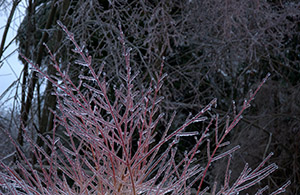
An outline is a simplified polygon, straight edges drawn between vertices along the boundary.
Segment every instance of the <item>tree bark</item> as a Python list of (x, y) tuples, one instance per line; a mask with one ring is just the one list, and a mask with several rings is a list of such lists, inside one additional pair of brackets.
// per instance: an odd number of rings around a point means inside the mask
[[(29, 85), (27, 97), (24, 109), (22, 113), (21, 114), (21, 124), (19, 130), (18, 138), (18, 142), (19, 142), (21, 146), (23, 143), (23, 131), (21, 130), (27, 126), (28, 122), (28, 116), (32, 105), (33, 95), (36, 83), (37, 83), (38, 79), (37, 72), (33, 72), (32, 75)], [(36, 66), (40, 66), (41, 63), (43, 58), (43, 50), (44, 48), (43, 43), (47, 41), (48, 37), (48, 33), (43, 31), (43, 35), (41, 41), (40, 40), (36, 61)], [(56, 11), (57, 6), (56, 4), (57, 0), (56, 0), (52, 2), (51, 9), (45, 28), (46, 29), (50, 29), (53, 23)]]
[[(55, 96), (50, 93), (54, 92), (54, 88), (52, 83), (48, 81), (47, 80), (47, 85), (45, 90), (44, 97), (45, 97), (44, 104), (42, 111), (42, 116), (39, 125), (40, 134), (43, 134), (52, 130), (53, 126), (53, 118), (54, 118), (53, 114), (48, 110), (55, 110), (56, 104), (56, 96)], [(68, 9), (70, 4), (70, 0), (64, 0), (60, 14), (59, 18), (63, 18), (63, 17)], [(56, 42), (55, 49), (53, 50), (57, 50), (59, 48), (62, 38), (62, 31), (58, 31), (56, 37)], [(55, 75), (56, 71), (55, 69), (52, 65), (48, 65), (48, 71), (47, 69), (48, 75)], [(39, 137), (36, 143), (40, 146), (42, 145), (42, 141)], [(57, 57), (58, 59), (59, 57), (59, 53)], [(67, 25), (65, 22), (63, 24)]]

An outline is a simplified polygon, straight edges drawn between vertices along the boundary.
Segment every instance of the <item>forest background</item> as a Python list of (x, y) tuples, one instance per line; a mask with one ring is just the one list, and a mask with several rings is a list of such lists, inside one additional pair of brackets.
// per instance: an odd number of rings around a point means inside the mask
[[(88, 69), (83, 69), (76, 63), (77, 57), (76, 52), (72, 51), (73, 45), (56, 22), (60, 21), (71, 32), (78, 43), (93, 58), (93, 68), (97, 71), (105, 60), (103, 71), (109, 85), (108, 92), (113, 95), (115, 87), (119, 87), (122, 79), (121, 71), (125, 71), (124, 56), (120, 50), (120, 24), (125, 36), (125, 43), (130, 50), (131, 56), (130, 61), (132, 72), (140, 72), (135, 79), (134, 84), (140, 90), (155, 77), (156, 73), (160, 71), (162, 60), (164, 64), (163, 72), (167, 74), (159, 95), (165, 98), (159, 106), (159, 113), (166, 113), (165, 118), (170, 118), (175, 109), (178, 113), (175, 117), (173, 126), (178, 126), (183, 123), (190, 113), (195, 114), (214, 98), (218, 99), (218, 106), (212, 109), (210, 114), (219, 113), (220, 127), (226, 126), (227, 117), (235, 118), (236, 110), (241, 109), (244, 101), (266, 75), (271, 72), (269, 80), (264, 84), (237, 126), (227, 139), (233, 145), (241, 145), (240, 149), (235, 151), (231, 166), (233, 179), (238, 177), (246, 162), (251, 166), (255, 167), (271, 152), (275, 153), (270, 160), (278, 165), (278, 170), (259, 183), (254, 190), (268, 185), (270, 193), (290, 179), (291, 184), (287, 189), (288, 194), (299, 194), (300, 172), (300, 55), (299, 51), (300, 31), (300, 2), (291, 0), (245, 0), (241, 1), (223, 0), (202, 1), (198, 0), (127, 1), (117, 0), (106, 1), (102, 0), (28, 0), (24, 19), (18, 28), (16, 40), (20, 53), (50, 75), (55, 75), (57, 71), (52, 63), (44, 44), (55, 54), (62, 70), (67, 70), (73, 83), (79, 83), (79, 75), (88, 73)], [(56, 86), (36, 73), (24, 58), (19, 56), (24, 66), (19, 79), (10, 86), (5, 93), (16, 92), (11, 110), (1, 110), (1, 132), (0, 159), (8, 164), (15, 157), (8, 155), (16, 151), (3, 130), (8, 129), (20, 146), (26, 147), (22, 129), (31, 129), (32, 134), (38, 133), (45, 136), (52, 133), (54, 114), (48, 110), (56, 111), (57, 107), (57, 100), (53, 93)], [(221, 160), (214, 163), (206, 182), (208, 186), (224, 177), (227, 163)], [(8, 9), (12, 19), (19, 5), (19, 0), (6, 1), (1, 0), (1, 9)], [(1, 40), (0, 57), (2, 64), (7, 56), (2, 55), (11, 40), (5, 40), (5, 32)], [(178, 149), (182, 154), (191, 147), (189, 138), (182, 138)], [(188, 129), (192, 132), (202, 130), (204, 125), (192, 124)], [(162, 119), (158, 125), (158, 130), (168, 125), (168, 120)], [(36, 139), (38, 145), (43, 146), (41, 139)], [(11, 28), (9, 19), (5, 28)]]

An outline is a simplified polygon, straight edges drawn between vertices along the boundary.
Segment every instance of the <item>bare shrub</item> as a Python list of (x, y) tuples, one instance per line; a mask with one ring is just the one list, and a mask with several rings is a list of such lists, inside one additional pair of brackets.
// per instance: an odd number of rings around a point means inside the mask
[[(108, 94), (109, 86), (101, 65), (97, 73), (92, 67), (92, 58), (76, 42), (73, 34), (68, 31), (66, 27), (59, 23), (75, 46), (74, 52), (82, 58), (76, 61), (83, 69), (88, 68), (88, 75), (79, 74), (79, 84), (74, 84), (70, 78), (67, 71), (62, 71), (55, 57), (47, 47), (50, 56), (54, 67), (59, 74), (49, 76), (26, 58), (24, 59), (31, 65), (44, 77), (54, 84), (55, 93), (58, 103), (58, 111), (53, 110), (55, 117), (52, 135), (37, 135), (44, 141), (46, 148), (39, 147), (25, 131), (26, 141), (30, 143), (38, 164), (32, 164), (32, 159), (25, 156), (20, 147), (14, 143), (21, 158), (15, 166), (10, 167), (1, 162), (2, 166), (6, 171), (0, 173), (0, 183), (3, 191), (15, 194), (170, 194), (194, 194), (193, 189), (196, 185), (197, 194), (207, 192), (209, 187), (202, 186), (208, 170), (214, 161), (227, 157), (229, 166), (232, 155), (240, 146), (236, 146), (222, 153), (218, 153), (218, 148), (229, 144), (223, 141), (242, 118), (243, 113), (267, 79), (268, 75), (243, 104), (240, 110), (232, 120), (228, 119), (224, 131), (218, 128), (219, 119), (217, 115), (206, 118), (210, 111), (218, 102), (214, 99), (193, 117), (187, 119), (185, 123), (174, 130), (170, 130), (175, 114), (174, 113), (162, 135), (158, 135), (156, 131), (159, 122), (163, 117), (163, 113), (158, 112), (157, 105), (162, 99), (159, 94), (165, 74), (163, 74), (163, 61), (160, 71), (142, 91), (137, 91), (133, 81), (138, 72), (132, 72), (130, 65), (130, 51), (125, 47), (124, 36), (120, 27), (120, 37), (126, 72), (119, 72), (124, 84), (114, 88), (114, 97)], [(213, 187), (210, 191), (214, 194), (237, 194), (259, 182), (278, 168), (275, 164), (264, 166), (272, 154), (269, 154), (254, 170), (250, 169), (247, 164), (235, 182), (230, 182), (230, 172), (228, 166), (224, 176), (224, 186), (218, 189)], [(177, 154), (177, 145), (181, 137), (195, 136), (196, 143), (191, 150), (185, 153), (183, 158), (179, 158)], [(200, 146), (207, 143), (207, 156), (206, 163), (200, 165), (197, 161)], [(202, 123), (207, 125), (202, 133), (188, 131), (188, 126), (193, 123)], [(62, 126), (66, 141), (63, 136), (57, 136), (58, 126)], [(289, 183), (287, 183), (272, 194), (277, 194), (283, 192)], [(210, 147), (210, 139), (215, 139), (216, 146)], [(267, 187), (263, 187), (257, 194), (261, 194)], [(80, 90), (83, 86), (84, 90)]]

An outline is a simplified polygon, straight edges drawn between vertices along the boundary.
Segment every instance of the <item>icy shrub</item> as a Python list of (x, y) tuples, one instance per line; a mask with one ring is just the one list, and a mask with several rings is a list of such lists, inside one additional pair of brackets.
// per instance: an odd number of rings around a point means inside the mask
[[(218, 128), (219, 119), (217, 114), (208, 119), (206, 113), (218, 104), (215, 98), (194, 116), (187, 119), (185, 123), (176, 129), (172, 129), (172, 123), (176, 113), (174, 113), (162, 134), (158, 134), (156, 130), (160, 120), (164, 117), (164, 113), (158, 113), (157, 106), (162, 99), (159, 95), (162, 81), (167, 76), (163, 74), (163, 61), (159, 72), (144, 91), (137, 91), (133, 83), (134, 79), (139, 73), (132, 73), (130, 66), (130, 50), (125, 47), (124, 36), (120, 27), (120, 36), (126, 68), (126, 73), (119, 72), (124, 84), (114, 88), (113, 96), (108, 94), (109, 85), (103, 72), (103, 64), (97, 73), (92, 67), (92, 59), (76, 42), (72, 34), (59, 21), (60, 25), (75, 46), (74, 52), (80, 55), (80, 59), (77, 63), (88, 70), (88, 75), (80, 75), (78, 84), (72, 82), (67, 72), (61, 70), (55, 57), (46, 46), (57, 73), (56, 75), (47, 75), (27, 59), (26, 60), (44, 77), (55, 85), (55, 94), (57, 98), (57, 111), (52, 111), (55, 115), (53, 132), (52, 136), (45, 136), (39, 135), (44, 142), (45, 147), (40, 147), (25, 133), (26, 141), (31, 143), (36, 163), (30, 158), (25, 156), (20, 147), (14, 142), (20, 157), (16, 165), (10, 167), (1, 162), (3, 169), (0, 174), (1, 189), (3, 193), (18, 194), (136, 194), (203, 194), (208, 191), (214, 194), (238, 194), (242, 191), (256, 184), (278, 168), (275, 164), (265, 165), (272, 154), (268, 155), (259, 166), (252, 170), (247, 164), (237, 180), (230, 182), (230, 172), (229, 167), (233, 152), (240, 147), (234, 145), (231, 150), (221, 153), (217, 152), (219, 148), (230, 143), (223, 141), (240, 120), (245, 109), (249, 107), (250, 103), (269, 75), (262, 82), (244, 103), (241, 109), (232, 120), (228, 119), (224, 131)], [(228, 165), (221, 189), (205, 187), (204, 180), (211, 165), (215, 160), (228, 157)], [(177, 145), (183, 136), (193, 136), (197, 142), (190, 151), (185, 152), (183, 156), (178, 155)], [(204, 123), (208, 125), (203, 132), (189, 132), (187, 127), (193, 123)], [(200, 153), (199, 149), (203, 144), (207, 144), (207, 163), (201, 164), (197, 159)], [(66, 141), (56, 134), (58, 127), (63, 127)], [(272, 194), (277, 194), (283, 192), (289, 183), (288, 183)], [(267, 187), (258, 190), (257, 194), (262, 194)], [(214, 147), (210, 147), (210, 139), (215, 141)]]

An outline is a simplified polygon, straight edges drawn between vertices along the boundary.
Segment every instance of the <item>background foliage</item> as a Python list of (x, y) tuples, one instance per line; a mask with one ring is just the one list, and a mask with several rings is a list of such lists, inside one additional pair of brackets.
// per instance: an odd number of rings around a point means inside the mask
[[(84, 1), (80, 0), (45, 0), (35, 1), (29, 0), (25, 18), (18, 30), (19, 51), (25, 56), (51, 75), (56, 73), (43, 45), (44, 41), (58, 58), (62, 70), (69, 70), (73, 83), (79, 82), (78, 75), (90, 70), (75, 65), (76, 57), (71, 42), (65, 38), (56, 21), (60, 20), (72, 33), (81, 46), (85, 44), (85, 48), (92, 57), (95, 71), (105, 62), (104, 71), (112, 91), (121, 84), (121, 75), (126, 71), (121, 65), (125, 57), (120, 53), (119, 28), (120, 23), (126, 37), (125, 44), (131, 48), (131, 64), (133, 72), (140, 72), (134, 83), (142, 90), (145, 83), (149, 83), (159, 69), (163, 56), (165, 65), (164, 72), (168, 74), (160, 94), (165, 97), (160, 109), (169, 119), (174, 109), (179, 111), (174, 126), (183, 122), (190, 112), (195, 113), (213, 98), (218, 98), (218, 107), (212, 111), (220, 114), (221, 127), (225, 125), (226, 116), (234, 117), (234, 107), (242, 105), (245, 98), (249, 97), (248, 91), (270, 72), (272, 77), (264, 86), (234, 134), (231, 134), (230, 141), (241, 145), (241, 149), (236, 152), (232, 165), (239, 171), (245, 162), (255, 166), (271, 151), (275, 154), (271, 161), (276, 161), (280, 169), (265, 181), (275, 188), (290, 178), (292, 184), (288, 189), (290, 194), (298, 194), (300, 189), (296, 184), (300, 182), (299, 168), (300, 110), (300, 71), (299, 56), (300, 4), (295, 1), (274, 1), (246, 0), (242, 1), (222, 0), (203, 1), (199, 0), (126, 1), (116, 0), (107, 1), (101, 0)], [(14, 116), (21, 118), (22, 123), (15, 124), (20, 131), (25, 126), (44, 135), (51, 133), (53, 125), (53, 116), (48, 110), (56, 110), (56, 97), (50, 94), (54, 89), (51, 83), (46, 81), (30, 70), (27, 62), (21, 58), (24, 64), (23, 76), (20, 82), (22, 93), (16, 103), (20, 109), (15, 111)], [(225, 175), (219, 169), (226, 170), (221, 162), (214, 167), (211, 178)], [(186, 139), (180, 147), (182, 153), (189, 148), (191, 140)], [(19, 131), (18, 141), (21, 146), (24, 142), (22, 133)], [(202, 129), (196, 125), (190, 127), (191, 131)], [(37, 144), (42, 145), (42, 141), (37, 138)], [(164, 126), (168, 121), (158, 124)], [(9, 120), (3, 115), (4, 120)]]

